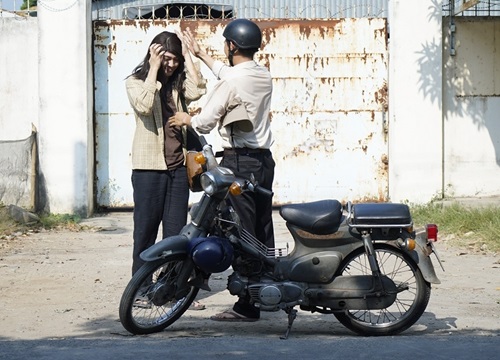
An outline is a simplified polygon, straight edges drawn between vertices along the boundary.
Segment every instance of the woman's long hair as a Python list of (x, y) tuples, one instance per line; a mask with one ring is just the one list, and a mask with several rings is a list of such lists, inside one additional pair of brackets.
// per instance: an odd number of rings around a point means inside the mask
[(171, 53), (177, 57), (179, 61), (179, 65), (171, 77), (167, 79), (163, 70), (163, 64), (161, 67), (159, 72), (158, 70), (157, 80), (161, 82), (164, 86), (169, 85), (172, 89), (176, 89), (180, 94), (183, 89), (183, 83), (185, 79), (184, 64), (185, 60), (182, 54), (182, 43), (175, 33), (164, 31), (155, 36), (148, 48), (146, 56), (140, 64), (133, 70), (131, 75), (139, 79), (146, 80), (150, 67), (149, 61), (151, 56), (149, 50), (150, 45), (157, 43), (161, 45), (165, 51)]

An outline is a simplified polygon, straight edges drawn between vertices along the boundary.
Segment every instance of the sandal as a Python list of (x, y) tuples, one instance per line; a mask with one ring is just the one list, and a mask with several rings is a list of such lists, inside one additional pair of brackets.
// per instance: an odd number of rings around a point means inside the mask
[(206, 309), (205, 305), (204, 305), (197, 301), (193, 301), (190, 305), (188, 309), (189, 310), (194, 310), (198, 311), (200, 310), (204, 310)]
[(150, 302), (146, 297), (142, 297), (142, 296), (136, 298), (132, 306), (138, 308), (146, 309), (150, 309), (152, 307)]
[(253, 318), (247, 317), (234, 311), (235, 310), (228, 310), (210, 317), (211, 320), (225, 322), (253, 322), (258, 321), (258, 318)]

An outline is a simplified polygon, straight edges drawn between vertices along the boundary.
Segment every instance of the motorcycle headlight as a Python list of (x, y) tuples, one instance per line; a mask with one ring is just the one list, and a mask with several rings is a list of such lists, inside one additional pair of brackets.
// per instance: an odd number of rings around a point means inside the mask
[(201, 174), (200, 179), (200, 183), (205, 193), (211, 196), (212, 195), (225, 190), (234, 182), (235, 178), (234, 173), (230, 169), (222, 167), (218, 167), (210, 171), (208, 171)]
[(209, 195), (213, 195), (214, 194), (218, 191), (216, 182), (215, 178), (213, 174), (209, 172), (206, 172), (201, 174), (200, 179), (200, 183), (203, 189), (203, 191)]

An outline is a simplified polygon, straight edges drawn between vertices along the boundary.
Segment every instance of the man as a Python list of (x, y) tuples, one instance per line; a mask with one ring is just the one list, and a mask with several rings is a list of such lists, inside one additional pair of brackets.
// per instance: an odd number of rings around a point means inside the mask
[[(273, 140), (270, 125), (270, 112), (272, 88), (272, 79), (268, 69), (258, 65), (252, 58), (261, 46), (262, 36), (260, 28), (252, 21), (245, 19), (236, 19), (229, 23), (223, 33), (225, 39), (224, 50), (230, 65), (228, 66), (214, 59), (201, 49), (188, 28), (184, 35), (192, 52), (206, 64), (220, 80), (209, 95), (205, 106), (199, 114), (191, 117), (188, 113), (177, 112), (169, 121), (172, 126), (189, 125), (199, 133), (206, 134), (217, 126), (221, 137), (224, 153), (221, 165), (234, 171), (237, 176), (249, 178), (253, 174), (259, 185), (272, 191), (275, 163), (270, 150)], [(248, 192), (236, 197), (231, 197), (232, 204), (239, 217), (243, 228), (270, 248), (274, 248), (274, 233), (272, 219), (272, 199), (255, 193)], [(231, 310), (215, 315), (211, 319), (218, 321), (257, 321), (260, 316), (260, 311), (250, 301), (249, 295), (238, 300)], [(230, 123), (226, 119), (226, 114), (243, 109), (248, 122), (240, 121)]]

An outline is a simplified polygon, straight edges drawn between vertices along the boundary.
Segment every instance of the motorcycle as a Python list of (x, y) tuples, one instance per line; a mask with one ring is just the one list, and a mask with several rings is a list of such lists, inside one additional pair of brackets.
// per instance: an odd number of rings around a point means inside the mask
[(434, 223), (415, 230), (409, 208), (405, 203), (349, 203), (342, 205), (338, 200), (328, 199), (306, 203), (282, 205), (280, 212), (294, 241), (293, 249), (288, 253), (288, 248), (268, 248), (240, 226), (238, 217), (227, 198), (229, 193), (235, 196), (249, 190), (263, 196), (273, 196), (272, 192), (259, 186), (254, 180), (237, 178), (230, 169), (219, 166), (211, 146), (201, 137), (203, 148), (197, 155), (197, 160), (205, 169), (200, 178), (203, 193), (199, 202), (190, 209), (190, 221), (178, 235), (163, 239), (142, 253), (141, 258), (147, 262), (134, 274), (122, 295), (119, 310), (120, 321), (126, 330), (134, 334), (147, 334), (162, 331), (182, 316), (196, 297), (200, 289), (210, 291), (208, 283), (211, 275), (225, 271), (232, 266), (233, 272), (228, 278), (227, 288), (232, 295), (239, 296), (249, 295), (261, 311), (284, 311), (288, 316), (288, 325), (282, 339), (288, 338), (297, 312), (296, 306), (301, 310), (335, 316), (340, 323), (357, 334), (368, 336), (394, 335), (402, 332), (417, 322), (425, 310), (431, 296), (431, 284), (439, 284), (430, 256), (434, 254), (441, 265), (434, 243), (438, 240), (438, 228)]

